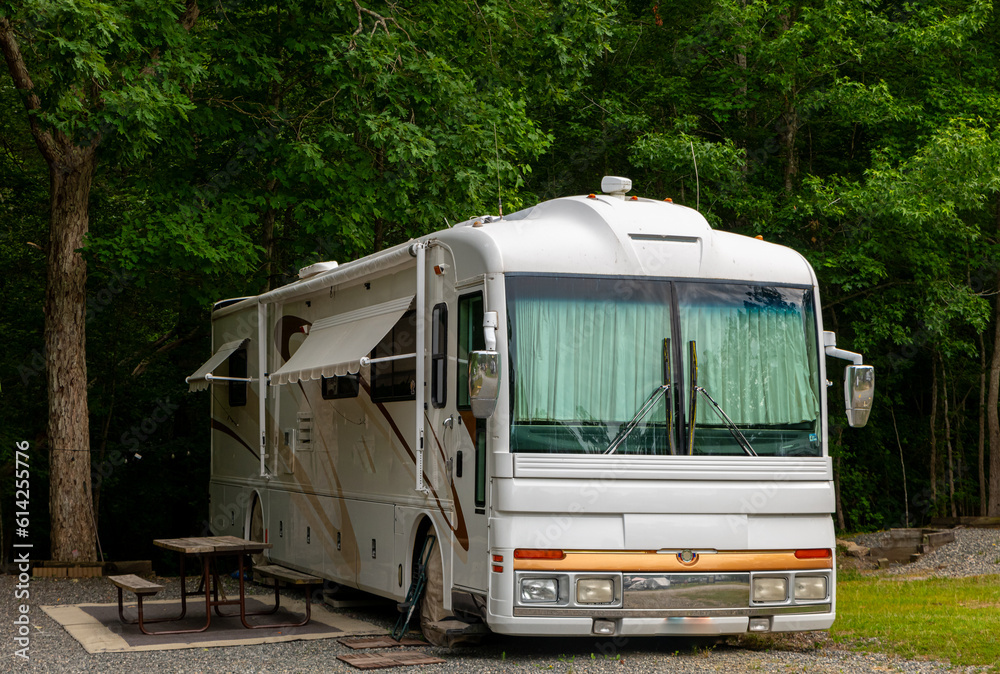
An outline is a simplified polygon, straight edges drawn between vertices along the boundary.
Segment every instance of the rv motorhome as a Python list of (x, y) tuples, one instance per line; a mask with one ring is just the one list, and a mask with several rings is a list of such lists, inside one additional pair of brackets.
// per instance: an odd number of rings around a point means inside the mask
[(844, 399), (850, 425), (865, 425), (871, 405), (875, 374), (859, 355), (838, 349), (833, 334), (823, 331), (816, 274), (800, 253), (762, 240), (713, 230), (697, 211), (666, 201), (627, 196), (630, 180), (608, 177), (601, 194), (555, 199), (504, 217), (479, 217), (343, 265), (320, 263), (300, 270), (300, 280), (258, 296), (218, 302), (212, 313), (213, 356), (187, 380), (192, 390), (210, 389), (212, 532), (271, 542), (268, 561), (385, 597), (405, 599), (425, 540), (434, 537), (424, 610), (511, 635), (712, 635), (828, 628), (835, 618), (834, 489), (828, 442), (826, 356), (846, 359)]

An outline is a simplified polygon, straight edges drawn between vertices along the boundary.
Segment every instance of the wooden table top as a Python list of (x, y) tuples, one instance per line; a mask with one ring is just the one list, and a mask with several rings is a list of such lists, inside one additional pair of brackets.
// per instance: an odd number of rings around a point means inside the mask
[(198, 537), (167, 539), (157, 539), (153, 541), (155, 546), (185, 554), (220, 554), (244, 552), (249, 553), (257, 553), (272, 547), (271, 544), (247, 540), (233, 536), (211, 536), (209, 537)]

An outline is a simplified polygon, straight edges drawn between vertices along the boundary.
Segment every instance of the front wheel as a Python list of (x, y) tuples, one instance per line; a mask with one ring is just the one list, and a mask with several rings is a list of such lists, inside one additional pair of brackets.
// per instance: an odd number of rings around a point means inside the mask
[(424, 591), (420, 601), (420, 620), (421, 630), (425, 638), (432, 644), (438, 646), (449, 646), (449, 639), (443, 631), (433, 625), (445, 619), (449, 614), (444, 607), (444, 592), (443, 567), (441, 559), (440, 542), (432, 528), (427, 535), (436, 537), (437, 543), (432, 551), (426, 567), (426, 581)]

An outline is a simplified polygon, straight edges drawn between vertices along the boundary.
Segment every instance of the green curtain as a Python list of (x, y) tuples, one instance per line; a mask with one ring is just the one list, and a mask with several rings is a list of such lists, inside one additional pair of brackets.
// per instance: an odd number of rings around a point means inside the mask
[[(696, 340), (698, 361), (698, 381), (736, 424), (759, 425), (794, 424), (818, 419), (819, 403), (816, 390), (815, 356), (809, 350), (811, 311), (804, 316), (802, 305), (762, 306), (749, 302), (734, 304), (687, 305), (681, 302), (680, 314), (685, 343)], [(697, 422), (715, 425), (722, 423), (704, 397), (699, 397)]]
[(663, 383), (663, 340), (670, 337), (670, 302), (654, 303), (580, 298), (518, 297), (513, 332), (517, 355), (514, 412), (515, 423), (540, 422), (624, 422), (630, 420), (652, 390)]

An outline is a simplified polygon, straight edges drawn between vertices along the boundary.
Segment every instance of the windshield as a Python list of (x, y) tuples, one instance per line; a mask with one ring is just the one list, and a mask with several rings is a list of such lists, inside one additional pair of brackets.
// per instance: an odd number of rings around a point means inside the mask
[[(684, 344), (694, 341), (697, 357), (697, 381), (740, 430), (758, 455), (820, 455), (817, 340), (811, 289), (716, 283), (675, 283)], [(697, 403), (693, 454), (742, 454), (743, 450), (733, 440), (731, 432), (702, 397)], [(683, 373), (690, 373), (690, 349), (684, 349)]]
[[(717, 401), (759, 455), (820, 455), (816, 332), (811, 289), (622, 278), (528, 275), (509, 275), (507, 281), (511, 406), (511, 452), (603, 453), (618, 439), (615, 454), (664, 454), (688, 452), (688, 341), (696, 342), (699, 384)], [(744, 454), (743, 448), (707, 403), (697, 406), (693, 454)], [(671, 385), (636, 422), (636, 416), (653, 391), (667, 383)], [(670, 433), (677, 434), (671, 451)]]

